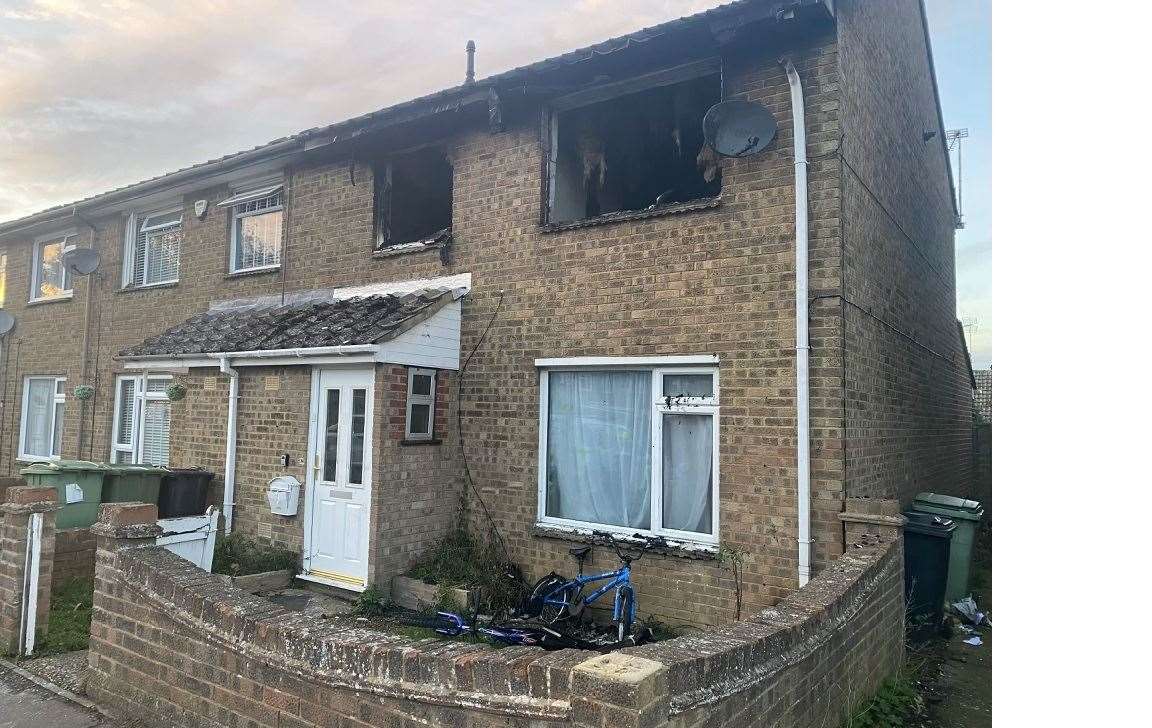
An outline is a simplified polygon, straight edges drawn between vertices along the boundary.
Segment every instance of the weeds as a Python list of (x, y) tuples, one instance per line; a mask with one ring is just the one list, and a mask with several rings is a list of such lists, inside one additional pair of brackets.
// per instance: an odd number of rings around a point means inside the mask
[(64, 584), (60, 590), (53, 594), (46, 627), (38, 632), (34, 656), (38, 657), (65, 653), (88, 648), (92, 608), (93, 584), (91, 580), (73, 579)]
[(300, 562), (299, 554), (287, 549), (262, 544), (253, 539), (237, 533), (234, 533), (219, 540), (216, 545), (213, 560), (213, 573), (239, 576), (288, 569), (298, 569)]
[(508, 577), (510, 567), (501, 556), (494, 542), (481, 543), (469, 533), (465, 525), (461, 522), (408, 571), (408, 576), (438, 587), (437, 598), (438, 606), (451, 605), (450, 590), (454, 588), (479, 589), (482, 601), (481, 610), (495, 614), (504, 613), (516, 605), (521, 597), (522, 584), (519, 579)]
[(873, 697), (865, 703), (845, 721), (842, 728), (899, 728), (922, 707), (922, 700), (915, 686), (912, 675), (905, 672), (885, 680)]

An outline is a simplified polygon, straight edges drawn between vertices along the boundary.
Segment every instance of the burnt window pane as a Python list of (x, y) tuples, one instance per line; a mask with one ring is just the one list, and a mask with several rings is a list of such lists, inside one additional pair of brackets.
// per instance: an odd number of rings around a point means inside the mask
[(668, 204), (718, 196), (721, 189), (719, 159), (703, 142), (702, 119), (708, 108), (720, 101), (720, 76), (716, 74), (622, 96), (560, 113), (557, 119), (555, 162), (550, 222), (566, 222), (617, 212), (646, 210)]
[(404, 244), (437, 238), (451, 229), (453, 168), (441, 149), (429, 148), (392, 158), (376, 166), (375, 177), (377, 248), (382, 249)]

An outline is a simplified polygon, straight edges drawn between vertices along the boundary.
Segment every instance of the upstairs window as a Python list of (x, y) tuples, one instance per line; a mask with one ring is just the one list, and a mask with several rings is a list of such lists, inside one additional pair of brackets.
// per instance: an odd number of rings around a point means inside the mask
[(218, 204), (232, 209), (230, 272), (235, 273), (277, 268), (280, 264), (283, 233), (283, 184), (276, 184), (238, 193)]
[(721, 79), (716, 61), (660, 72), (638, 79), (576, 93), (553, 102), (551, 113), (547, 223), (560, 224), (622, 213), (655, 210), (667, 205), (717, 197), (721, 190), (720, 158), (704, 142), (702, 123), (705, 112), (721, 99)]
[(165, 211), (133, 216), (129, 219), (128, 254), (129, 265), (126, 269), (126, 286), (147, 286), (178, 281), (180, 252), (183, 238), (183, 214), (181, 208), (171, 209)]
[(73, 233), (40, 240), (34, 245), (33, 260), (31, 301), (71, 296), (72, 292), (72, 272), (64, 265), (63, 254), (75, 246), (76, 237)]
[(24, 379), (24, 392), (21, 413), (21, 424), (19, 457), (26, 460), (51, 460), (60, 459), (64, 420), (65, 394), (64, 390), (66, 379), (62, 377), (42, 376), (29, 376)]
[(428, 245), (441, 242), (452, 230), (453, 167), (440, 149), (427, 148), (399, 156), (377, 166), (375, 176), (375, 206), (376, 250), (381, 251), (407, 246)]

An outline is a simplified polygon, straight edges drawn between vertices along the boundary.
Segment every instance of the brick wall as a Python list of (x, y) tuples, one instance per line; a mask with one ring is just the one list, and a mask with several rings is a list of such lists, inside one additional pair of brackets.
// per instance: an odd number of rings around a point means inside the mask
[(55, 537), (54, 567), (52, 573), (52, 591), (57, 591), (72, 580), (92, 581), (94, 575), (95, 539), (89, 528), (70, 529), (56, 530)]
[(481, 644), (411, 639), (301, 614), (233, 588), (159, 547), (130, 548), (149, 541), (130, 531), (140, 525), (117, 526), (117, 505), (102, 512), (89, 666), (88, 693), (101, 704), (151, 726), (339, 726), (400, 725), (543, 728), (565, 726), (630, 728), (672, 726), (834, 726), (903, 662), (902, 554), (897, 529), (856, 544), (799, 592), (745, 621), (607, 655), (568, 649), (549, 653), (539, 648), (494, 649)]
[[(971, 470), (971, 390), (963, 345), (956, 322), (953, 202), (919, 0), (849, 0), (837, 4), (842, 83), (844, 246), (842, 297), (823, 300), (821, 309), (841, 309), (845, 330), (844, 413), (847, 424), (845, 488), (849, 495), (897, 498), (906, 505), (919, 490), (962, 494), (967, 492)], [(935, 132), (934, 138), (924, 141), (924, 132)]]

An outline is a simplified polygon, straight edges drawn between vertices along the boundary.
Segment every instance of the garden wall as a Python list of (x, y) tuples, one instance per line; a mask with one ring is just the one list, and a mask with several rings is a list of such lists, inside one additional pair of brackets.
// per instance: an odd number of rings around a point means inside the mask
[(903, 628), (902, 560), (898, 528), (881, 528), (882, 535), (867, 534), (803, 589), (745, 621), (607, 655), (575, 650), (548, 652), (538, 648), (506, 648), (439, 640), (415, 640), (297, 613), (234, 588), (163, 549), (147, 545), (155, 537), (154, 506), (105, 504), (97, 534), (96, 590), (90, 656), (89, 695), (102, 704), (154, 726), (383, 726), (609, 726), (626, 728), (639, 726), (834, 725), (901, 664)]
[(89, 528), (76, 528), (55, 531), (55, 543), (54, 566), (52, 573), (52, 589), (54, 593), (64, 585), (75, 579), (87, 581), (93, 579), (94, 571), (96, 539)]

